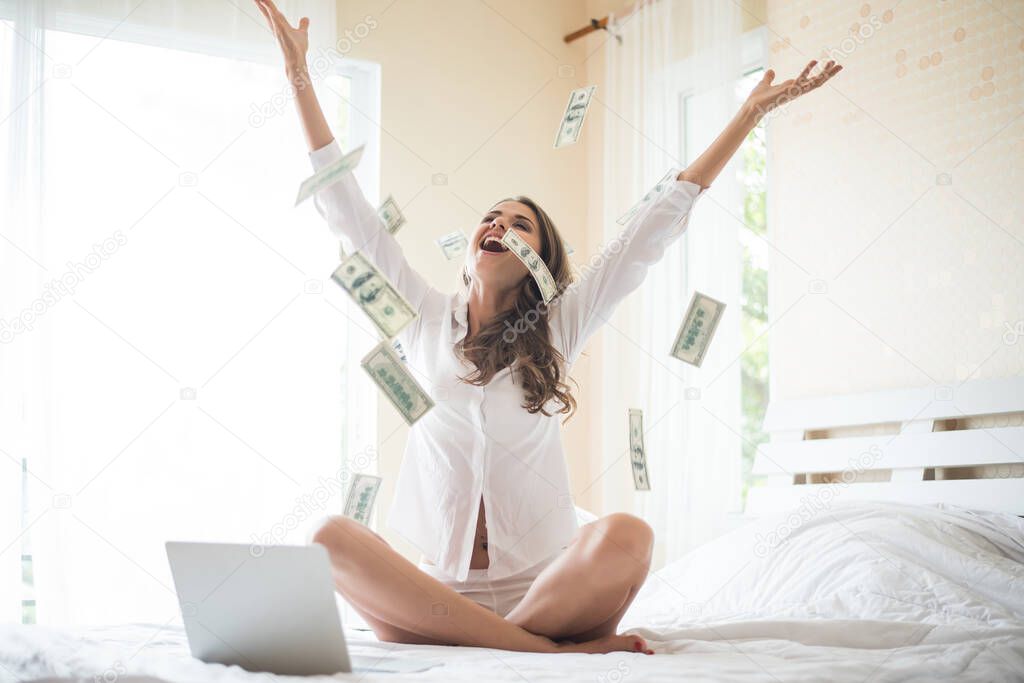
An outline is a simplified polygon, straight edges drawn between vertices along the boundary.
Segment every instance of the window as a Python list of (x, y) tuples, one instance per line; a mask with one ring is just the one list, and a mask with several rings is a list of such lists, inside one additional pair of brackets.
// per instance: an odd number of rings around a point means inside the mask
[[(46, 416), (46, 431), (26, 429), (21, 464), (21, 618), (24, 623), (164, 619), (176, 610), (173, 595), (154, 586), (171, 584), (162, 547), (166, 539), (302, 542), (305, 527), (286, 524), (299, 499), (331, 480), (320, 514), (339, 509), (346, 458), (375, 439), (376, 391), (358, 370), (358, 360), (375, 340), (348, 323), (360, 315), (328, 278), (337, 263), (337, 245), (311, 203), (292, 209), (296, 187), (311, 172), (280, 64), (228, 56), (191, 44), (185, 49), (172, 45), (178, 34), (134, 33), (127, 24), (106, 38), (112, 26), (73, 21), (59, 12), (60, 31), (51, 24), (38, 32), (45, 55), (36, 108), (11, 112), (12, 79), (2, 79), (0, 145), (16, 144), (13, 122), (33, 127), (41, 171), (41, 218), (25, 248), (39, 266), (0, 243), (0, 264), (16, 266), (25, 277), (2, 299), (1, 318), (9, 320), (42, 298), (40, 287), (63, 278), (73, 284), (37, 315), (38, 324), (10, 341), (8, 348), (36, 359), (21, 391), (32, 412)], [(357, 176), (372, 203), (379, 192), (378, 85), (376, 68), (347, 60), (324, 77), (317, 90), (338, 140), (347, 147), (367, 144)], [(37, 49), (11, 37), (13, 22), (0, 23), (3, 70), (16, 50)], [(23, 172), (18, 153), (2, 156), (4, 178)], [(93, 562), (70, 562), (69, 557), (91, 557)]]
[[(768, 438), (762, 427), (769, 396), (768, 321), (768, 275), (769, 251), (767, 239), (766, 188), (767, 161), (764, 120), (763, 119), (742, 144), (735, 160), (740, 186), (740, 205), (733, 214), (744, 223), (739, 232), (741, 266), (740, 307), (740, 418), (741, 468), (742, 486), (739, 510), (744, 506), (748, 489), (757, 483), (751, 472), (756, 451)], [(685, 163), (691, 163), (718, 131), (706, 119), (705, 100), (713, 95), (687, 92), (681, 95), (682, 137)], [(737, 106), (744, 100), (763, 75), (761, 42), (763, 38), (762, 31), (752, 31), (743, 37), (743, 51), (744, 75), (736, 81), (735, 93)]]
[[(743, 221), (746, 227), (740, 233), (742, 253), (741, 318), (741, 345), (744, 350), (740, 359), (741, 369), (742, 449), (743, 493), (744, 502), (749, 487), (755, 484), (751, 471), (757, 448), (768, 440), (763, 428), (763, 421), (768, 403), (768, 374), (769, 370), (768, 341), (768, 269), (769, 255), (767, 242), (766, 185), (767, 160), (765, 138), (765, 125), (763, 119), (748, 136), (739, 152), (740, 172), (743, 200)], [(755, 69), (739, 80), (737, 91), (738, 98), (745, 98), (763, 75), (763, 69)]]

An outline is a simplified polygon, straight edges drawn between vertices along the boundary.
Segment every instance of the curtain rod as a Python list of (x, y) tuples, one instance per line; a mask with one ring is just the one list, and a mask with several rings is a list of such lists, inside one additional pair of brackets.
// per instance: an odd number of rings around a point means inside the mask
[[(602, 30), (608, 30), (607, 26), (611, 15), (607, 15), (600, 19), (591, 19), (589, 25), (583, 27), (564, 36), (564, 43), (571, 43), (595, 31)], [(620, 20), (628, 18), (643, 6), (654, 0), (639, 0), (628, 7), (627, 10), (617, 17)], [(621, 43), (621, 37), (617, 36), (616, 37)]]
[(601, 19), (591, 19), (590, 24), (564, 36), (564, 43), (571, 43), (595, 31), (599, 30), (606, 29), (609, 18), (610, 17), (606, 16)]

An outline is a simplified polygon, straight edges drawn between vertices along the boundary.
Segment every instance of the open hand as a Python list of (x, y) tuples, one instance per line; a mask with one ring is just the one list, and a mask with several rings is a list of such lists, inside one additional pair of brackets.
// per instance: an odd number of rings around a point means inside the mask
[(761, 81), (757, 84), (748, 97), (747, 105), (759, 119), (768, 112), (822, 85), (844, 68), (832, 60), (826, 63), (820, 72), (814, 76), (810, 76), (811, 70), (818, 64), (817, 60), (811, 60), (797, 78), (788, 80), (777, 84), (772, 83), (776, 73), (770, 69), (766, 71)]
[(304, 66), (306, 53), (309, 45), (308, 34), (309, 19), (305, 17), (301, 18), (298, 27), (292, 27), (284, 16), (277, 8), (272, 0), (253, 0), (267, 20), (270, 27), (278, 41), (284, 56), (286, 68), (291, 69)]

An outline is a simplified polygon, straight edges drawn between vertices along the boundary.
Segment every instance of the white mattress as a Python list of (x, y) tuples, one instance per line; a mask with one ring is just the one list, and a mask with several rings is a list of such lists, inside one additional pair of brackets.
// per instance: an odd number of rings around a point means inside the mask
[[(622, 625), (647, 637), (658, 654), (540, 655), (471, 648), (392, 645), (375, 641), (369, 632), (349, 631), (352, 654), (425, 658), (443, 661), (445, 665), (413, 676), (423, 681), (595, 681), (602, 683), (669, 680), (760, 681), (1024, 681), (1024, 523), (1016, 517), (947, 508), (862, 504), (841, 505), (809, 515), (765, 519), (709, 544), (651, 576)], [(191, 660), (181, 625), (136, 624), (86, 629), (0, 626), (0, 682), (59, 675), (111, 681), (115, 675), (144, 674), (172, 681), (254, 681), (286, 678)], [(393, 675), (338, 674), (339, 680), (395, 680)], [(787, 541), (770, 549), (771, 532), (786, 534)]]

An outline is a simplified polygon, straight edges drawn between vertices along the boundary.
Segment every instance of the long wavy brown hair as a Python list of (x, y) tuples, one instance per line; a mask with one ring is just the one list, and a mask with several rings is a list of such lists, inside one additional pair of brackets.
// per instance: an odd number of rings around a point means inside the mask
[[(565, 357), (551, 344), (548, 320), (549, 305), (544, 304), (538, 285), (528, 274), (522, 281), (514, 306), (480, 329), (472, 339), (464, 339), (457, 346), (457, 351), (474, 364), (475, 370), (461, 380), (479, 386), (486, 385), (502, 369), (511, 366), (514, 378), (523, 386), (524, 400), (522, 406), (531, 413), (539, 412), (548, 416), (559, 413), (570, 416), (576, 411), (576, 401), (566, 380)], [(541, 245), (540, 255), (554, 278), (560, 292), (572, 283), (573, 278), (564, 244), (551, 218), (535, 201), (524, 195), (498, 201), (513, 201), (525, 204), (533, 211), (538, 220)], [(463, 285), (470, 286), (471, 279), (465, 267), (462, 272)], [(551, 413), (547, 405), (552, 399), (561, 405)]]

